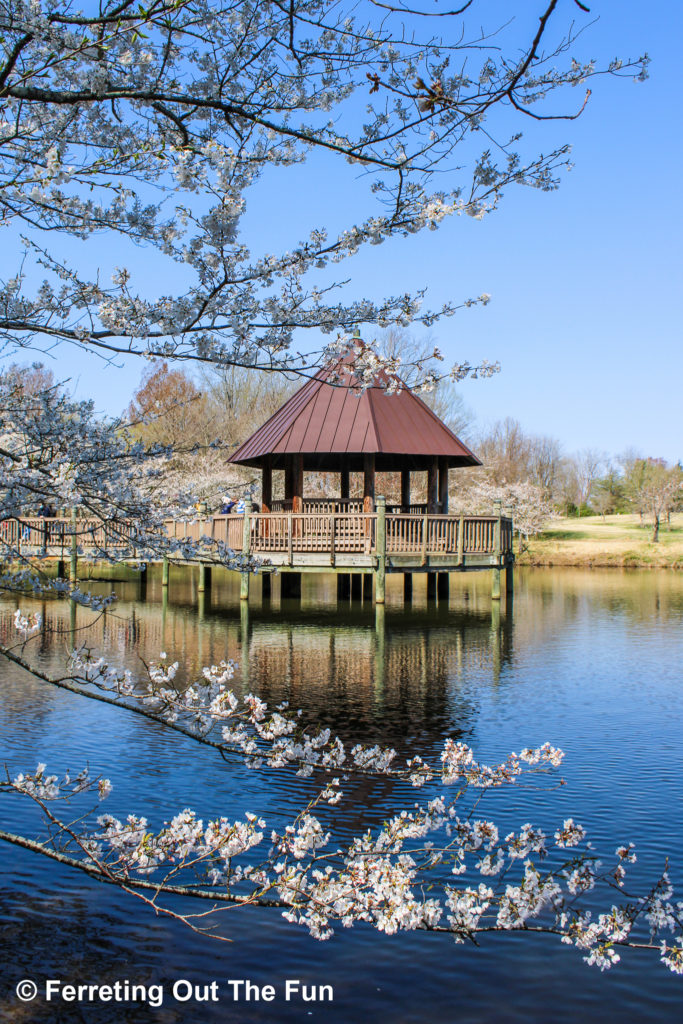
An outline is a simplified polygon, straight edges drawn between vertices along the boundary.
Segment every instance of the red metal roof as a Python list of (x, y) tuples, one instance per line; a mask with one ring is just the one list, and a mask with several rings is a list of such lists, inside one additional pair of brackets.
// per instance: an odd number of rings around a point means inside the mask
[[(370, 387), (360, 393), (352, 371), (354, 352), (322, 370), (309, 380), (261, 427), (231, 455), (230, 462), (246, 465), (260, 465), (266, 456), (272, 456), (274, 468), (284, 464), (284, 455), (303, 454), (305, 469), (339, 469), (344, 462), (350, 469), (361, 468), (364, 454), (376, 454), (377, 470), (403, 468), (424, 469), (429, 456), (447, 457), (450, 466), (481, 465), (480, 461), (416, 394), (405, 388), (392, 394), (379, 385)], [(341, 379), (349, 378), (348, 386), (337, 382)]]

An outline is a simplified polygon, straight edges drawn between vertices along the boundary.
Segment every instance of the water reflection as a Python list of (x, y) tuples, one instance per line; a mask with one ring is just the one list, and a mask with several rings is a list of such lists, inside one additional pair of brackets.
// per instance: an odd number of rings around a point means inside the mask
[[(492, 603), (487, 575), (452, 577), (449, 601), (428, 604), (424, 579), (415, 579), (413, 605), (404, 606), (402, 580), (389, 578), (386, 607), (337, 601), (335, 579), (304, 579), (301, 601), (282, 601), (276, 580), (269, 600), (261, 600), (257, 583), (249, 605), (239, 601), (239, 581), (216, 571), (210, 592), (198, 593), (195, 575), (174, 570), (168, 592), (154, 572), (142, 590), (139, 583), (117, 585), (118, 603), (103, 616), (71, 607), (67, 601), (21, 602), (23, 610), (41, 610), (49, 631), (25, 648), (43, 666), (57, 671), (71, 645), (86, 642), (135, 672), (164, 650), (183, 665), (182, 683), (194, 678), (202, 666), (229, 656), (241, 663), (234, 688), (303, 708), (307, 721), (325, 723), (349, 741), (378, 742), (433, 758), (447, 735), (465, 738), (485, 760), (547, 739), (567, 750), (566, 786), (555, 792), (493, 795), (492, 816), (511, 829), (530, 819), (549, 829), (574, 814), (609, 851), (627, 838), (637, 842), (642, 876), (660, 869), (666, 855), (683, 848), (683, 825), (675, 809), (683, 804), (683, 693), (681, 689), (683, 577), (670, 573), (524, 571), (517, 574), (514, 607)], [(311, 972), (314, 983), (333, 982), (340, 1000), (325, 1017), (344, 1024), (378, 1014), (402, 1021), (451, 1021), (456, 998), (472, 1022), (548, 1020), (569, 1024), (579, 1016), (591, 1024), (619, 1017), (630, 1022), (678, 1021), (681, 985), (652, 960), (608, 977), (586, 971), (579, 955), (561, 945), (490, 941), (479, 951), (407, 935), (392, 939), (356, 928), (321, 946), (272, 916), (236, 918), (229, 951), (150, 917), (137, 906), (11, 849), (0, 849), (3, 869), (14, 878), (14, 890), (0, 893), (1, 912), (9, 927), (0, 938), (6, 964), (3, 980), (39, 972), (107, 977), (252, 977), (261, 984)], [(40, 761), (78, 769), (86, 760), (116, 781), (110, 813), (146, 812), (156, 824), (186, 805), (206, 815), (258, 810), (268, 819), (295, 814), (309, 796), (308, 782), (286, 772), (250, 773), (139, 717), (113, 711), (45, 686), (3, 665), (0, 738), (2, 760), (18, 770)], [(377, 825), (398, 808), (411, 805), (416, 795), (385, 779), (351, 786), (339, 828), (348, 835)], [(169, 1019), (297, 1021), (301, 1008), (283, 1006), (236, 1008), (223, 1004), (199, 1017), (169, 1008)], [(12, 638), (15, 602), (0, 603), (2, 641)], [(127, 1011), (119, 1019), (160, 1021), (159, 1012)], [(13, 1020), (14, 1006), (0, 992), (0, 1013)], [(88, 1007), (87, 1021), (107, 1019)], [(60, 926), (66, 941), (53, 941)], [(672, 870), (680, 877), (680, 855)]]
[[(489, 675), (494, 686), (513, 656), (514, 619), (509, 611), (469, 587), (437, 605), (415, 599), (407, 609), (397, 600), (378, 607), (367, 601), (337, 605), (336, 593), (325, 579), (318, 587), (306, 581), (300, 601), (273, 599), (240, 603), (235, 581), (217, 574), (211, 594), (196, 592), (196, 578), (176, 571), (170, 592), (154, 580), (145, 585), (145, 602), (136, 583), (117, 586), (119, 600), (112, 610), (97, 616), (66, 601), (43, 602), (40, 608), (47, 631), (26, 646), (31, 655), (54, 666), (66, 647), (86, 644), (136, 670), (163, 651), (181, 663), (180, 686), (194, 679), (203, 666), (230, 656), (240, 664), (235, 684), (239, 692), (256, 692), (270, 704), (288, 700), (291, 706), (304, 708), (309, 720), (324, 722), (344, 734), (405, 746), (416, 741), (440, 740), (445, 730), (466, 733), (476, 712), (471, 701), (458, 693), (461, 678), (474, 670)], [(12, 633), (12, 607), (5, 604), (0, 611), (0, 631), (6, 643)]]

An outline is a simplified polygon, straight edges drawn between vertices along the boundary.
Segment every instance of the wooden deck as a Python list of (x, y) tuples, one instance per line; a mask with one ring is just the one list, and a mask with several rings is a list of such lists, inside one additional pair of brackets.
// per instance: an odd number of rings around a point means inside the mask
[[(501, 598), (501, 570), (506, 570), (506, 594), (512, 594), (513, 520), (497, 512), (492, 516), (459, 516), (389, 510), (380, 496), (374, 512), (340, 511), (333, 499), (326, 510), (305, 508), (304, 512), (252, 512), (248, 506), (245, 514), (204, 516), (164, 522), (168, 537), (198, 541), (204, 537), (223, 543), (233, 551), (262, 561), (263, 586), (270, 592), (270, 572), (282, 573), (282, 594), (289, 597), (301, 595), (301, 573), (337, 573), (338, 597), (357, 594), (364, 575), (363, 594), (373, 595), (377, 605), (385, 602), (385, 580), (387, 573), (403, 573), (405, 598), (412, 594), (412, 574), (428, 573), (428, 596), (448, 596), (448, 573), (487, 570), (492, 571), (492, 600)], [(121, 553), (121, 560), (149, 561), (144, 551), (137, 552), (133, 530), (129, 525), (107, 525), (85, 518), (69, 519), (28, 518), (0, 521), (0, 543), (27, 557), (40, 556), (59, 559), (58, 573), (65, 574), (68, 557), (70, 581), (77, 582), (79, 553), (96, 560), (100, 552)], [(210, 566), (216, 562), (208, 554), (187, 560), (199, 564), (198, 592), (205, 592), (210, 585)], [(241, 571), (240, 597), (248, 601), (250, 572)], [(162, 586), (169, 586), (169, 561), (163, 558)]]
[[(229, 548), (267, 561), (277, 568), (301, 571), (374, 570), (382, 559), (387, 572), (416, 571), (466, 571), (470, 569), (504, 567), (512, 559), (512, 519), (502, 516), (454, 516), (395, 512), (379, 510), (373, 513), (332, 511), (249, 513), (247, 528), (244, 515), (200, 516), (193, 520), (165, 522), (165, 530), (170, 537), (198, 540), (203, 536), (225, 543)], [(72, 543), (72, 522), (68, 519), (30, 518), (0, 522), (0, 541), (25, 554), (69, 558)], [(135, 545), (132, 531), (126, 526), (106, 527), (97, 521), (78, 518), (76, 527), (79, 548), (88, 556), (102, 549), (123, 550)]]
[(387, 572), (416, 571), (465, 571), (469, 569), (504, 567), (512, 557), (512, 520), (506, 517), (464, 517), (444, 515), (389, 513), (384, 514), (384, 542), (378, 526), (379, 513), (287, 513), (250, 513), (247, 532), (242, 515), (216, 516), (203, 520), (168, 523), (167, 528), (171, 536), (198, 540), (203, 534), (224, 542), (231, 548), (269, 561), (278, 568), (302, 571), (321, 571), (338, 569), (375, 570), (379, 558), (384, 557)]

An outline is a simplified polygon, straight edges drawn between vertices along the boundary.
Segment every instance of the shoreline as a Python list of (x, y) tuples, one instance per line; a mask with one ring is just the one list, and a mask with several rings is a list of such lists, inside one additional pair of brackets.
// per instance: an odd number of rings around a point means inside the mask
[(670, 523), (662, 523), (658, 542), (652, 542), (652, 524), (641, 525), (638, 515), (618, 515), (554, 519), (548, 529), (531, 539), (524, 553), (516, 556), (516, 565), (520, 567), (553, 568), (563, 567), (572, 568), (667, 569), (683, 571), (683, 513), (672, 514)]

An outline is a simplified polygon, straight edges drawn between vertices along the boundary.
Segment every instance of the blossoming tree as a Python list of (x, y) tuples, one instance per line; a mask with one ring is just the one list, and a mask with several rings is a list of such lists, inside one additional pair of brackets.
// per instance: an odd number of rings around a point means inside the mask
[[(310, 372), (326, 349), (303, 356), (293, 348), (296, 332), (347, 333), (358, 325), (427, 324), (489, 297), (458, 300), (424, 312), (421, 293), (349, 300), (334, 270), (367, 246), (435, 227), (452, 215), (485, 216), (513, 183), (553, 190), (569, 147), (538, 155), (528, 151), (519, 126), (579, 115), (591, 91), (563, 106), (554, 96), (605, 74), (645, 78), (647, 58), (599, 65), (572, 58), (575, 28), (557, 25), (562, 16), (587, 10), (579, 0), (542, 0), (523, 46), (515, 35), (506, 50), (501, 25), (480, 30), (479, 3), (469, 0), (442, 16), (443, 40), (432, 36), (430, 13), (372, 1), (359, 8), (322, 0), (152, 0), (145, 8), (128, 0), (104, 0), (95, 13), (79, 12), (63, 0), (8, 0), (0, 6), (0, 201), (3, 225), (18, 254), (0, 286), (0, 331), (7, 354), (70, 344), (111, 359), (118, 354)], [(3, 798), (34, 801), (49, 839), (2, 831), (0, 839), (65, 863), (199, 929), (208, 918), (178, 911), (173, 899), (189, 894), (215, 908), (225, 903), (273, 904), (319, 939), (362, 920), (386, 932), (420, 928), (448, 931), (458, 942), (489, 930), (535, 929), (558, 934), (602, 969), (617, 961), (620, 944), (657, 949), (667, 967), (682, 972), (681, 911), (665, 873), (642, 895), (621, 894), (594, 919), (581, 899), (599, 883), (620, 894), (633, 850), (619, 845), (608, 867), (600, 868), (579, 823), (567, 818), (549, 836), (530, 824), (502, 837), (495, 823), (478, 817), (476, 793), (518, 783), (525, 773), (552, 773), (563, 755), (550, 745), (512, 755), (500, 765), (480, 765), (468, 747), (448, 739), (437, 764), (358, 744), (350, 750), (326, 729), (313, 732), (283, 705), (271, 710), (252, 693), (240, 699), (227, 687), (234, 667), (228, 661), (205, 668), (202, 679), (182, 692), (172, 684), (177, 667), (162, 656), (140, 680), (82, 648), (61, 676), (47, 673), (30, 654), (43, 622), (18, 610), (15, 623), (23, 642), (2, 648), (5, 659), (80, 700), (99, 700), (118, 714), (140, 714), (261, 772), (277, 766), (321, 779), (319, 794), (290, 823), (270, 830), (258, 813), (204, 822), (189, 808), (152, 827), (142, 815), (89, 817), (83, 799), (107, 796), (112, 784), (87, 772), (59, 777), (44, 766), (9, 773), (0, 785)], [(148, 480), (151, 452), (129, 438), (120, 423), (97, 420), (90, 405), (72, 402), (56, 388), (30, 393), (3, 377), (0, 515), (15, 518), (34, 500), (83, 508), (104, 523), (128, 522), (138, 549), (164, 543)], [(320, 225), (279, 253), (251, 252), (239, 234), (248, 194), (262, 174), (304, 161), (314, 151), (362, 171), (373, 207), (339, 232)], [(345, 777), (392, 775), (417, 787), (455, 787), (453, 797), (438, 794), (335, 850), (316, 810), (342, 801)], [(115, 237), (133, 254), (136, 245), (179, 286), (153, 297), (136, 265), (109, 268), (101, 240)], [(453, 378), (492, 369), (461, 362), (450, 371)], [(8, 572), (3, 586), (16, 588), (32, 581)], [(59, 811), (67, 800), (79, 805), (77, 813)]]

